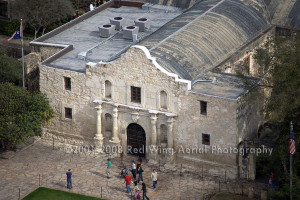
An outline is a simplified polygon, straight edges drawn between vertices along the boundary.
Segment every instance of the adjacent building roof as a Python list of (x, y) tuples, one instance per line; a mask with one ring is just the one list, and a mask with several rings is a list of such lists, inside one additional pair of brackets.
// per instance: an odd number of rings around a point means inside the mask
[[(134, 25), (134, 20), (142, 17), (151, 19), (151, 28), (146, 30), (145, 32), (139, 32), (138, 36), (138, 40), (141, 40), (157, 30), (166, 23), (182, 13), (181, 9), (169, 7), (169, 8), (160, 5), (156, 5), (144, 9), (137, 7), (124, 6), (117, 8), (110, 7), (100, 12), (98, 12), (82, 21), (79, 21), (81, 19), (75, 19), (74, 21), (79, 20), (73, 26), (69, 27), (47, 39), (42, 41), (43, 43), (52, 44), (73, 45), (73, 49), (64, 55), (50, 63), (49, 66), (59, 68), (81, 72), (85, 72), (87, 62), (91, 62), (110, 61), (116, 58), (130, 47), (136, 43), (129, 39), (124, 39), (122, 32), (119, 32), (110, 38), (106, 38), (100, 37), (98, 28), (100, 25), (109, 24), (111, 19), (115, 17), (122, 17), (126, 19), (126, 26)], [(79, 58), (78, 54), (86, 54), (85, 58)]]
[[(259, 83), (260, 79), (251, 77), (239, 77), (234, 74), (222, 73), (217, 73), (209, 72), (204, 75), (200, 76), (199, 75), (199, 79), (193, 81), (192, 92), (200, 94), (210, 95), (211, 96), (215, 96), (228, 99), (236, 99), (247, 92), (249, 90), (258, 83)], [(247, 84), (245, 84), (245, 81), (247, 81)]]
[[(249, 42), (271, 26), (268, 20), (269, 18), (264, 6), (256, 1), (248, 0), (204, 0), (200, 1), (190, 0), (179, 1), (175, 0), (159, 0), (158, 3), (163, 5), (153, 4), (157, 0), (144, 0), (148, 2), (142, 9), (142, 4), (138, 4), (139, 7), (123, 6), (119, 8), (115, 8), (111, 7), (114, 2), (110, 2), (86, 14), (34, 41), (31, 43), (38, 45), (48, 45), (53, 46), (64, 45), (66, 52), (61, 52), (59, 56), (50, 58), (46, 63), (48, 66), (58, 68), (80, 72), (84, 73), (86, 69), (86, 63), (91, 62), (110, 61), (118, 57), (133, 45), (137, 43), (149, 49), (152, 56), (156, 57), (158, 63), (170, 72), (176, 73), (181, 78), (194, 81), (193, 92), (235, 99), (246, 91), (235, 83), (241, 81), (236, 77), (222, 74), (218, 74), (211, 72), (214, 67), (237, 51), (241, 47)], [(122, 17), (127, 19), (126, 25), (133, 25), (136, 19), (142, 17), (151, 19), (151, 28), (139, 33), (137, 42), (123, 38), (122, 32), (118, 32), (110, 38), (101, 38), (99, 35), (98, 27), (109, 22), (113, 17)], [(215, 83), (195, 83), (195, 81), (205, 79), (212, 76), (218, 79)], [(172, 4), (180, 8), (167, 6)], [(191, 7), (183, 11), (181, 8)]]
[(139, 44), (148, 48), (153, 56), (158, 58), (158, 62), (166, 68), (175, 73), (180, 75), (183, 79), (193, 80), (211, 70), (218, 64), (235, 52), (243, 45), (250, 41), (256, 36), (260, 34), (270, 26), (264, 12), (262, 5), (258, 4), (251, 4), (250, 1), (224, 0), (208, 0), (197, 3), (184, 13), (167, 24)]
[(178, 7), (184, 9), (186, 9), (190, 7), (197, 1), (199, 0), (146, 0), (147, 3), (158, 4), (167, 6), (171, 6)]
[(264, 0), (264, 1), (266, 5), (271, 19), (273, 24), (283, 26), (287, 26), (296, 28), (300, 28), (300, 0)]

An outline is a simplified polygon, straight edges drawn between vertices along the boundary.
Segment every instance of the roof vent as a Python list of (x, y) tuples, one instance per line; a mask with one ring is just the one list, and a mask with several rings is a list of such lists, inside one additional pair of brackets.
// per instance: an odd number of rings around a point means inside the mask
[(151, 20), (147, 18), (140, 18), (136, 20), (135, 21), (135, 25), (138, 26), (139, 26), (139, 30), (141, 31), (145, 31), (145, 29), (149, 29), (150, 28), (150, 24)]
[(122, 17), (115, 17), (112, 19), (110, 19), (110, 24), (111, 24), (115, 25), (117, 30), (119, 30), (123, 27), (124, 27), (126, 23), (126, 19), (125, 19)]
[(123, 28), (123, 38), (132, 39), (133, 39), (133, 35), (137, 35), (139, 31), (139, 27), (137, 26), (127, 26)]
[(115, 33), (116, 26), (111, 24), (106, 24), (104, 25), (100, 26), (102, 27), (98, 27), (99, 29), (100, 37), (107, 37), (105, 38), (109, 37)]

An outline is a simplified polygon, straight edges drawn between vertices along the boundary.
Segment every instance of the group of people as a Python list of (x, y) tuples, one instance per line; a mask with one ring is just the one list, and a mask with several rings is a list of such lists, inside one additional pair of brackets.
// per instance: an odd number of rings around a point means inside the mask
[[(137, 163), (133, 160), (130, 168), (124, 169), (122, 170), (120, 174), (120, 178), (124, 178), (124, 182), (126, 185), (127, 193), (131, 192), (132, 191), (130, 186), (133, 182), (134, 186), (134, 190), (135, 194), (133, 195), (133, 199), (141, 199), (141, 198), (149, 200), (148, 196), (147, 195), (147, 188), (145, 182), (143, 182), (143, 173), (144, 171), (142, 165), (142, 159), (140, 156)], [(151, 174), (151, 178), (153, 181), (153, 187), (154, 191), (156, 189), (157, 179), (157, 173), (155, 168)], [(142, 188), (140, 189), (138, 185), (141, 181), (142, 183)], [(131, 172), (132, 176), (129, 174), (131, 168)], [(138, 180), (137, 177), (137, 173), (138, 175)]]
[[(143, 182), (143, 172), (144, 172), (142, 164), (142, 159), (140, 156), (137, 163), (133, 160), (130, 168), (124, 169), (121, 171), (120, 176), (121, 179), (124, 178), (124, 183), (126, 183), (127, 194), (128, 192), (129, 194), (132, 190), (130, 185), (133, 183), (134, 185), (134, 189), (133, 189), (135, 193), (133, 196), (133, 200), (141, 199), (141, 198), (149, 200), (149, 199), (147, 195), (147, 188), (145, 182)], [(68, 189), (72, 189), (72, 178), (71, 180), (72, 173), (70, 168), (66, 173), (67, 177), (67, 187)], [(155, 168), (151, 174), (151, 178), (153, 181), (153, 187), (154, 191), (156, 189), (157, 179), (157, 173)], [(111, 166), (112, 168), (111, 160), (107, 158), (107, 167), (106, 171), (107, 175), (107, 179), (111, 177)], [(138, 183), (142, 182), (142, 188), (140, 189)], [(130, 170), (132, 175), (131, 177), (130, 172)], [(138, 180), (137, 177), (137, 173), (138, 175)]]

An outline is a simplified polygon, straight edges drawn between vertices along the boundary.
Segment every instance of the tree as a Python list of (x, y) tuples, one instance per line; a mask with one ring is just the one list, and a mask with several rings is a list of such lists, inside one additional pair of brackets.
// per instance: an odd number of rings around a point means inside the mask
[(257, 170), (263, 173), (269, 173), (271, 169), (274, 171), (277, 177), (276, 180), (280, 187), (278, 191), (272, 191), (270, 195), (272, 199), (288, 199), (289, 195), (289, 154), (288, 147), (289, 143), (290, 121), (293, 121), (294, 125), (294, 132), (297, 152), (294, 156), (293, 171), (293, 183), (294, 181), (293, 195), (295, 199), (300, 198), (299, 194), (295, 193), (300, 186), (300, 130), (299, 132), (300, 124), (300, 32), (293, 31), (289, 31), (283, 36), (277, 36), (268, 42), (262, 47), (257, 49), (254, 57), (256, 61), (262, 69), (261, 77), (264, 78), (264, 83), (262, 87), (270, 89), (270, 93), (266, 100), (265, 107), (266, 119), (276, 125), (276, 128), (272, 128), (273, 132), (267, 136), (276, 142), (276, 147), (273, 151), (273, 154), (269, 157), (258, 158), (258, 166), (261, 167)]
[(17, 144), (27, 141), (30, 137), (35, 136), (41, 136), (42, 132), (42, 127), (48, 124), (50, 119), (53, 117), (53, 110), (50, 106), (48, 100), (44, 94), (38, 93), (30, 94), (27, 90), (17, 87), (10, 83), (0, 83), (0, 146), (3, 148), (9, 148), (13, 147)]
[(0, 83), (9, 82), (19, 86), (22, 86), (22, 66), (20, 62), (16, 59), (10, 57), (6, 55), (5, 51), (2, 49), (0, 49)]
[(42, 28), (42, 34), (44, 34), (46, 28), (50, 25), (57, 21), (59, 21), (72, 15), (74, 11), (72, 4), (70, 0), (15, 0), (13, 6), (17, 18), (20, 18), (24, 20), (24, 23), (27, 23), (34, 28), (35, 34), (34, 38), (36, 38), (38, 33)]
[(270, 76), (266, 76), (263, 74), (266, 80), (268, 87), (271, 87), (271, 93), (267, 100), (266, 112), (267, 116), (270, 120), (277, 121), (281, 122), (285, 120), (292, 120), (297, 119), (300, 113), (300, 43), (300, 31), (299, 34), (282, 37), (277, 36), (273, 41), (268, 42), (266, 46), (257, 50), (254, 57), (257, 61), (259, 65), (263, 67), (263, 71), (268, 72)]
[(89, 6), (91, 2), (90, 0), (72, 0), (72, 2), (74, 6), (77, 11), (81, 9), (86, 10), (84, 11), (89, 11)]

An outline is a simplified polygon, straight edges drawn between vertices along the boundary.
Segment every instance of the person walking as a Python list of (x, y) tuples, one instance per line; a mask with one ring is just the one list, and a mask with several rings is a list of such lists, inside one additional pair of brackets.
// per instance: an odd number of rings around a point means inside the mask
[(145, 198), (148, 200), (150, 199), (147, 197), (147, 192), (146, 185), (143, 181), (142, 186), (143, 196), (143, 200), (145, 200)]
[(139, 175), (138, 180), (138, 184), (140, 181), (140, 179), (143, 183), (143, 176), (142, 175), (143, 171), (142, 167), (139, 167), (138, 170)]
[(269, 183), (274, 190), (275, 187), (275, 177), (273, 171), (271, 171), (269, 182)]
[(131, 190), (130, 186), (132, 177), (128, 174), (127, 173), (126, 179), (125, 177), (124, 183), (126, 183), (126, 186), (127, 192), (128, 194)]
[(132, 200), (140, 200), (141, 198), (141, 192), (138, 190), (136, 190), (134, 195), (132, 196)]
[(68, 189), (72, 189), (72, 179), (71, 178), (72, 174), (71, 169), (68, 169), (67, 173), (66, 171), (67, 179), (67, 187)]
[(138, 165), (141, 166), (142, 166), (142, 161), (143, 161), (141, 156), (139, 154), (138, 156)]
[(94, 6), (92, 2), (91, 1), (89, 8), (90, 6), (90, 11), (94, 10)]
[(132, 164), (131, 168), (132, 174), (134, 179), (136, 179), (136, 165), (134, 160), (132, 160)]
[(140, 190), (138, 186), (137, 180), (136, 179), (132, 179), (135, 181), (133, 181), (134, 185), (134, 189), (135, 191)]
[(107, 159), (108, 163), (107, 165), (107, 169), (106, 174), (107, 172), (107, 178), (108, 178), (112, 177), (110, 175), (111, 167), (111, 163), (110, 159)]
[(156, 189), (157, 179), (157, 173), (155, 169), (154, 169), (152, 173), (151, 172), (151, 177), (153, 181), (153, 189), (155, 190)]

